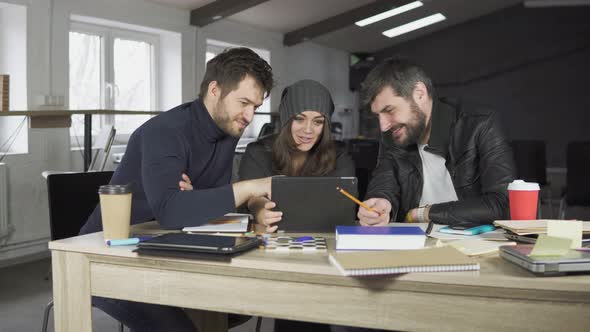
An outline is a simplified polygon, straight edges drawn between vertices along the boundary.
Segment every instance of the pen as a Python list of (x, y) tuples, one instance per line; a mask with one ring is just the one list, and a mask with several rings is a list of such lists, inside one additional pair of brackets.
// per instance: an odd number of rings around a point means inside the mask
[(110, 246), (116, 246), (131, 245), (136, 244), (140, 242), (152, 239), (154, 237), (148, 236), (144, 236), (146, 237), (135, 237), (124, 239), (120, 239), (108, 240), (107, 239), (106, 244)]
[(337, 191), (338, 191), (362, 207), (368, 210), (376, 213), (380, 216), (382, 214), (371, 208), (362, 202), (360, 201), (345, 190), (339, 187), (336, 187)]

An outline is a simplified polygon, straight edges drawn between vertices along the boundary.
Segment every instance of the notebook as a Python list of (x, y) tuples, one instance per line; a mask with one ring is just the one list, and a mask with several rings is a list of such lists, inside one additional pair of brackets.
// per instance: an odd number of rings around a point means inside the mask
[(361, 276), (423, 272), (441, 272), (456, 271), (479, 270), (479, 263), (475, 260), (466, 256), (453, 247), (447, 246), (441, 247), (411, 250), (379, 251), (347, 252), (338, 252), (330, 254), (329, 259), (332, 264), (337, 268), (340, 273), (346, 276)]
[(426, 238), (426, 234), (421, 228), (416, 226), (410, 227), (383, 226), (381, 227), (356, 226), (336, 226), (336, 250), (386, 250), (409, 249), (416, 249), (423, 248)]
[(557, 275), (574, 272), (590, 272), (590, 252), (571, 249), (564, 255), (560, 256), (532, 257), (529, 255), (534, 246), (532, 245), (522, 244), (524, 245), (506, 246), (500, 247), (500, 256), (505, 259), (522, 267), (534, 273), (545, 276)]
[(353, 177), (294, 177), (280, 176), (272, 178), (272, 200), (277, 204), (274, 210), (283, 212), (282, 220), (277, 223), (279, 231), (296, 232), (334, 232), (336, 225), (355, 225), (356, 207), (354, 202), (336, 190), (336, 186), (342, 188), (357, 197), (357, 179)]

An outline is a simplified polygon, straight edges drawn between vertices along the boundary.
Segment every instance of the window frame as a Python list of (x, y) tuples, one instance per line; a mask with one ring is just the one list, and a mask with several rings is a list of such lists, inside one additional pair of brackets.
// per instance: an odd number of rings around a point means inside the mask
[[(144, 111), (152, 111), (158, 109), (160, 98), (160, 94), (158, 80), (158, 74), (160, 70), (160, 36), (152, 33), (140, 31), (135, 31), (113, 26), (103, 25), (71, 20), (68, 32), (68, 48), (69, 46), (69, 32), (75, 32), (79, 33), (99, 36), (101, 41), (100, 44), (100, 109), (115, 110), (115, 87), (114, 82), (115, 78), (114, 65), (114, 43), (116, 39), (130, 40), (140, 42), (145, 42), (151, 45), (150, 56), (150, 91), (151, 89), (150, 98), (151, 109)], [(99, 115), (99, 122), (101, 127), (113, 124), (116, 129), (115, 115)], [(131, 133), (121, 133), (117, 132), (114, 145), (123, 145), (127, 144)], [(83, 135), (74, 134), (70, 133), (70, 137), (78, 141), (83, 140)], [(80, 147), (72, 145), (71, 149), (77, 149)]]

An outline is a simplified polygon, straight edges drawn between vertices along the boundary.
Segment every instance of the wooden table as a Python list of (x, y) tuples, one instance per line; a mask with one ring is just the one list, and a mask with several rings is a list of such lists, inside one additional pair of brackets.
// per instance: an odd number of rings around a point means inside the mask
[(484, 330), (488, 331), (533, 330), (587, 331), (590, 326), (590, 276), (538, 277), (494, 255), (480, 259), (481, 270), (468, 272), (419, 273), (385, 277), (351, 278), (342, 276), (329, 264), (327, 253), (274, 253), (256, 250), (235, 258), (229, 263), (180, 259), (138, 257), (132, 250), (134, 246), (107, 248), (102, 240), (101, 232), (48, 243), (53, 257), (53, 289), (56, 331), (91, 331), (91, 295), (199, 309), (214, 312), (222, 312), (384, 329), (431, 331)]

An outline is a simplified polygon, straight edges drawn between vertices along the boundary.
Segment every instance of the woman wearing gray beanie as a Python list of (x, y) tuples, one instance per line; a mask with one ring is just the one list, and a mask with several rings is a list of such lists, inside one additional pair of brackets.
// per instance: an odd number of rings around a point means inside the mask
[[(283, 91), (279, 108), (280, 122), (280, 130), (278, 134), (268, 136), (249, 144), (241, 160), (238, 175), (240, 180), (260, 178), (276, 175), (299, 176), (355, 176), (355, 170), (354, 163), (343, 147), (335, 143), (332, 137), (330, 118), (335, 109), (329, 90), (318, 82), (311, 80), (301, 80), (289, 86)], [(266, 226), (266, 232), (274, 232), (277, 228), (276, 223), (281, 220), (282, 212), (270, 210), (276, 207), (274, 203), (265, 198), (248, 201), (248, 209), (255, 217), (257, 222)]]
[[(248, 145), (240, 163), (238, 175), (240, 181), (277, 175), (298, 176), (355, 176), (355, 168), (353, 160), (348, 155), (342, 145), (337, 145), (332, 138), (330, 120), (335, 108), (329, 90), (318, 82), (311, 80), (301, 80), (284, 89), (279, 107), (280, 129), (278, 134), (268, 136)], [(276, 223), (281, 221), (282, 211), (272, 211), (276, 204), (264, 197), (259, 197), (248, 202), (248, 210), (255, 216), (256, 222), (265, 226), (267, 232), (275, 232), (277, 228)], [(282, 320), (278, 319), (275, 322), (275, 331), (330, 331), (329, 325)]]

